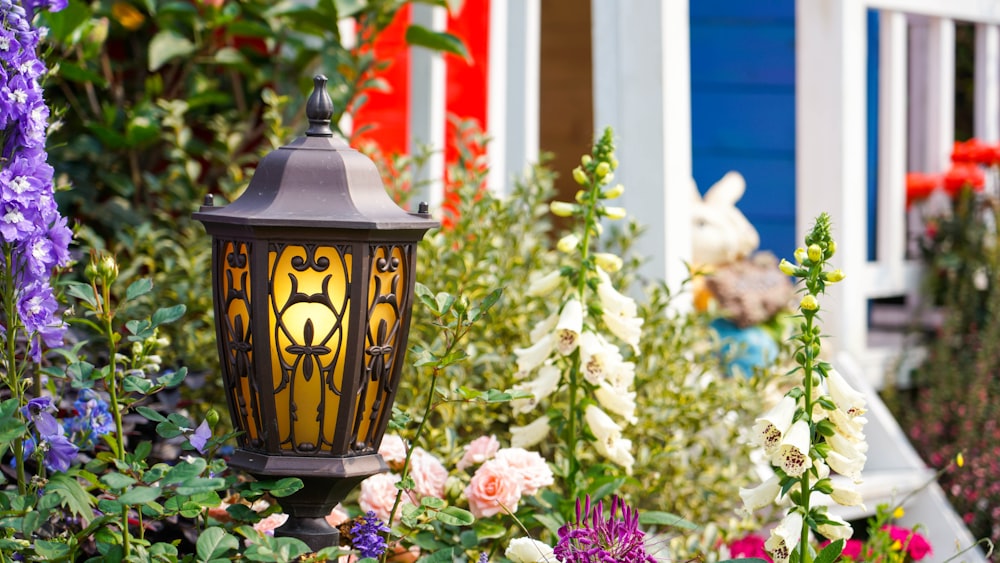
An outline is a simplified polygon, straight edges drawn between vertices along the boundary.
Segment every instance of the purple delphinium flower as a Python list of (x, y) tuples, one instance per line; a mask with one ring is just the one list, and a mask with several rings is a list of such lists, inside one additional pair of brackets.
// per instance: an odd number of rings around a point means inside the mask
[(109, 410), (109, 405), (98, 393), (91, 389), (82, 389), (74, 402), (75, 416), (67, 420), (65, 425), (67, 430), (73, 437), (76, 444), (81, 447), (86, 448), (92, 447), (99, 437), (110, 433), (115, 430), (114, 420)]
[(379, 558), (387, 547), (385, 535), (390, 529), (377, 517), (373, 511), (368, 511), (362, 518), (353, 525), (350, 531), (351, 545), (360, 552), (361, 557)]
[(604, 506), (602, 502), (592, 504), (589, 495), (582, 505), (578, 498), (576, 506), (576, 520), (561, 527), (558, 533), (559, 540), (553, 551), (557, 560), (566, 563), (655, 563), (655, 559), (646, 552), (644, 541), (645, 535), (638, 525), (638, 511), (630, 508), (618, 497), (613, 497), (607, 519), (604, 518)]
[(56, 410), (50, 397), (38, 397), (28, 401), (27, 405), (22, 408), (22, 412), (29, 421), (32, 429), (32, 437), (25, 441), (25, 455), (30, 456), (36, 448), (44, 453), (44, 462), (47, 468), (52, 471), (63, 472), (69, 469), (79, 450), (76, 445), (71, 442), (66, 438), (64, 428), (51, 413)]
[(45, 464), (48, 469), (55, 472), (64, 472), (69, 469), (76, 457), (79, 450), (77, 446), (71, 442), (63, 435), (57, 435), (48, 438), (42, 443), (46, 445), (45, 458)]
[(50, 397), (40, 397), (29, 400), (26, 406), (22, 408), (22, 412), (26, 418), (30, 420), (38, 434), (44, 438), (57, 435), (62, 435), (63, 430), (62, 427), (51, 413), (56, 410)]
[(53, 169), (46, 162), (45, 145), (49, 113), (39, 81), (46, 71), (36, 52), (41, 33), (30, 24), (36, 10), (58, 11), (66, 6), (66, 0), (0, 0), (0, 247), (12, 260), (11, 271), (4, 273), (8, 283), (2, 289), (17, 298), (17, 311), (3, 311), (7, 331), (24, 329), (31, 341), (29, 351), (33, 360), (40, 361), (42, 343), (48, 346), (60, 346), (65, 326), (61, 319), (50, 281), (53, 268), (66, 265), (69, 261), (68, 246), (72, 234), (54, 201)]
[(205, 454), (205, 447), (208, 441), (212, 436), (212, 431), (206, 419), (199, 426), (188, 439), (192, 447), (193, 447), (201, 454)]

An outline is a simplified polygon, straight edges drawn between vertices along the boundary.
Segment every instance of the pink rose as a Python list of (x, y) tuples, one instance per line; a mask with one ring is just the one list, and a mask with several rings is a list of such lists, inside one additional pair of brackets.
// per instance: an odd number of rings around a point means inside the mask
[(492, 458), (499, 449), (500, 444), (496, 437), (492, 435), (477, 438), (464, 447), (465, 452), (462, 458), (456, 465), (457, 470), (464, 470), (474, 465), (480, 464)]
[[(402, 479), (398, 475), (390, 473), (381, 473), (365, 479), (361, 484), (358, 503), (364, 512), (373, 511), (381, 520), (387, 520), (394, 504), (398, 490), (394, 485)], [(401, 516), (401, 509), (403, 504), (412, 502), (408, 495), (404, 494), (401, 500), (400, 509), (397, 509), (395, 517), (397, 521)]]
[(349, 514), (344, 510), (342, 506), (338, 503), (325, 518), (326, 520), (331, 526), (336, 527), (350, 519)]
[(510, 469), (516, 473), (521, 480), (522, 495), (534, 495), (540, 488), (552, 485), (554, 481), (552, 471), (539, 453), (521, 448), (505, 448), (497, 452), (495, 460), (505, 463)]
[(444, 498), (444, 489), (448, 474), (447, 470), (437, 458), (420, 447), (414, 449), (411, 456), (409, 473), (415, 482), (414, 490), (420, 497), (429, 496)]
[(274, 530), (284, 524), (288, 517), (288, 515), (283, 513), (274, 513), (262, 519), (253, 525), (253, 528), (259, 533), (273, 536)]
[(477, 469), (465, 491), (470, 506), (470, 510), (476, 518), (488, 517), (504, 511), (515, 512), (522, 493), (521, 477), (513, 471), (506, 463), (493, 459), (486, 462)]
[(378, 451), (390, 468), (397, 471), (403, 467), (407, 453), (407, 448), (402, 438), (394, 434), (386, 434), (383, 439)]

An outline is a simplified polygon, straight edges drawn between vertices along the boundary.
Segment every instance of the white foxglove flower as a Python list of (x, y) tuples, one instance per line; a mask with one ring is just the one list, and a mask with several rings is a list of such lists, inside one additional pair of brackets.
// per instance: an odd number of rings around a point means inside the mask
[(840, 539), (849, 540), (853, 535), (853, 529), (851, 525), (840, 517), (833, 514), (826, 513), (826, 517), (833, 522), (829, 523), (818, 524), (816, 529), (818, 533), (824, 536), (831, 541), (836, 541)]
[(759, 485), (750, 489), (742, 488), (739, 489), (739, 494), (747, 511), (751, 512), (770, 505), (776, 501), (781, 489), (780, 480), (777, 475), (772, 475), (771, 477)]
[(543, 297), (548, 295), (557, 289), (561, 283), (562, 277), (560, 270), (556, 270), (543, 276), (534, 279), (529, 285), (527, 292), (529, 296)]
[(579, 237), (575, 234), (568, 234), (561, 238), (556, 245), (558, 250), (564, 253), (571, 253), (576, 251), (580, 241)]
[(848, 458), (864, 457), (868, 450), (868, 443), (862, 440), (852, 440), (838, 433), (834, 432), (834, 434), (826, 438), (826, 442), (830, 445), (833, 450)]
[(601, 381), (595, 389), (595, 397), (602, 406), (609, 411), (622, 417), (630, 424), (635, 424), (638, 420), (635, 415), (636, 403), (636, 392), (612, 386), (608, 381)]
[(812, 460), (809, 455), (810, 445), (809, 424), (804, 420), (800, 420), (793, 423), (783, 438), (776, 452), (772, 458), (772, 462), (779, 467), (788, 475), (794, 477), (799, 477), (812, 466)]
[(609, 253), (594, 253), (595, 264), (603, 271), (612, 273), (617, 272), (623, 267), (623, 261), (619, 256)]
[(585, 379), (592, 384), (596, 385), (608, 379), (609, 369), (615, 361), (621, 362), (620, 353), (617, 347), (611, 346), (599, 335), (589, 331), (585, 331), (581, 334), (579, 343), (581, 366), (581, 371)]
[(511, 440), (511, 447), (520, 448), (528, 448), (537, 444), (546, 438), (550, 431), (549, 420), (547, 416), (543, 415), (534, 421), (525, 426), (510, 426)]
[(550, 355), (554, 349), (556, 344), (556, 338), (554, 333), (550, 333), (543, 336), (539, 339), (531, 346), (527, 348), (517, 348), (513, 350), (516, 357), (518, 372), (522, 374), (527, 374), (543, 363)]
[(529, 537), (513, 538), (504, 553), (505, 557), (515, 563), (554, 563), (557, 561), (553, 552), (553, 548), (544, 543)]
[(529, 382), (520, 383), (513, 386), (514, 390), (525, 392), (534, 395), (530, 398), (516, 399), (511, 402), (513, 409), (515, 413), (524, 413), (528, 412), (537, 406), (539, 402), (551, 394), (558, 386), (561, 376), (561, 370), (555, 366), (548, 364), (539, 368), (537, 376)]
[(612, 365), (606, 380), (612, 385), (619, 388), (628, 388), (632, 387), (635, 377), (635, 364), (631, 362), (618, 361)]
[(621, 439), (621, 427), (612, 420), (605, 412), (595, 405), (588, 405), (585, 410), (585, 419), (595, 438), (594, 447), (601, 455), (622, 466), (630, 473), (634, 459), (631, 453), (631, 440)]
[(831, 469), (842, 475), (851, 479), (856, 483), (861, 483), (861, 472), (866, 461), (864, 456), (849, 458), (835, 451), (829, 451), (826, 457), (826, 462)]
[(602, 315), (602, 319), (607, 327), (613, 334), (632, 347), (634, 353), (639, 355), (639, 340), (641, 336), (641, 328), (643, 323), (643, 319), (638, 317), (628, 317), (611, 313), (605, 310)]
[(863, 499), (861, 495), (852, 485), (835, 482), (832, 491), (829, 495), (833, 501), (843, 506), (859, 506), (864, 509)]
[(583, 328), (583, 307), (581, 302), (577, 298), (573, 298), (566, 302), (560, 314), (558, 323), (556, 326), (556, 348), (561, 355), (570, 355), (577, 347), (579, 342), (579, 338)]
[(839, 408), (828, 412), (829, 420), (834, 424), (836, 432), (845, 438), (852, 441), (859, 442), (865, 439), (863, 429), (868, 420), (864, 417), (851, 417)]
[(774, 563), (786, 563), (792, 552), (798, 544), (801, 538), (803, 521), (801, 513), (795, 512), (790, 512), (782, 521), (779, 525), (772, 530), (769, 538), (765, 543), (765, 548), (771, 555)]
[(796, 400), (788, 396), (784, 396), (775, 406), (756, 420), (752, 433), (752, 439), (754, 443), (763, 447), (767, 455), (771, 455), (776, 452), (785, 433), (791, 425), (797, 406)]
[(531, 342), (536, 342), (538, 341), (547, 334), (554, 332), (556, 326), (559, 320), (559, 314), (553, 313), (535, 325), (529, 334), (529, 338)]
[(866, 413), (865, 405), (866, 403), (864, 394), (852, 388), (838, 371), (831, 369), (826, 379), (830, 396), (834, 403), (847, 414), (852, 417), (860, 416)]
[(600, 269), (597, 270), (599, 281), (597, 287), (598, 296), (603, 310), (620, 316), (633, 317), (637, 316), (637, 306), (633, 299), (618, 292), (613, 285), (607, 273)]

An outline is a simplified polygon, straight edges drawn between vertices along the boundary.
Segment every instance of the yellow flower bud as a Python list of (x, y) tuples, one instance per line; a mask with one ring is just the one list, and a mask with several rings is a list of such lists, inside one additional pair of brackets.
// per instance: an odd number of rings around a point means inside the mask
[(827, 258), (831, 257), (835, 254), (836, 250), (836, 242), (832, 240), (831, 239), (827, 246)]
[(610, 219), (616, 220), (626, 217), (627, 213), (626, 209), (622, 207), (615, 207), (604, 207), (604, 215)]
[(619, 162), (617, 158), (616, 158), (612, 155), (610, 158), (610, 163), (612, 170), (617, 169)]
[(795, 265), (785, 259), (782, 259), (779, 264), (779, 268), (781, 272), (789, 276), (794, 276), (797, 269)]
[(600, 180), (601, 184), (606, 185), (610, 183), (614, 178), (614, 174), (610, 172), (607, 174)]
[(592, 157), (589, 155), (583, 155), (581, 158), (581, 164), (584, 166), (588, 166), (592, 161)]
[(794, 257), (799, 264), (802, 264), (807, 258), (807, 253), (805, 249), (799, 246), (794, 253)]
[(619, 197), (623, 194), (624, 190), (624, 186), (621, 184), (617, 184), (604, 192), (603, 196), (607, 199), (614, 199)]
[(587, 196), (588, 192), (589, 191), (583, 190), (578, 190), (575, 195), (575, 201), (579, 203), (583, 204)]
[(587, 175), (581, 167), (575, 167), (572, 172), (573, 177), (576, 182), (581, 185), (587, 185), (588, 181)]
[(837, 269), (832, 271), (825, 273), (825, 278), (827, 282), (832, 283), (836, 283), (843, 280), (846, 276), (841, 269)]
[(894, 540), (890, 547), (891, 551), (900, 551), (902, 548), (902, 543), (898, 540)]
[(808, 257), (811, 261), (816, 262), (820, 261), (823, 257), (823, 251), (821, 247), (817, 244), (813, 244), (808, 247), (807, 252)]
[(609, 253), (597, 253), (594, 255), (596, 264), (605, 272), (612, 273), (619, 271), (623, 264), (622, 259), (616, 255)]
[(595, 172), (598, 178), (604, 178), (611, 170), (610, 165), (606, 162), (601, 162), (596, 166)]
[(960, 451), (956, 456), (955, 461), (957, 465), (959, 468), (964, 467), (964, 457), (963, 455)]
[(579, 237), (574, 234), (569, 234), (560, 239), (557, 244), (557, 249), (562, 252), (567, 253), (575, 251), (580, 241)]
[(892, 515), (894, 519), (900, 519), (905, 515), (905, 511), (903, 507), (901, 506), (897, 506), (899, 507), (896, 507)]
[(555, 215), (561, 217), (569, 217), (573, 215), (577, 208), (576, 204), (559, 201), (552, 201), (550, 204), (550, 211)]
[(814, 311), (819, 309), (819, 304), (815, 296), (808, 294), (801, 299), (800, 304), (800, 309), (807, 311)]

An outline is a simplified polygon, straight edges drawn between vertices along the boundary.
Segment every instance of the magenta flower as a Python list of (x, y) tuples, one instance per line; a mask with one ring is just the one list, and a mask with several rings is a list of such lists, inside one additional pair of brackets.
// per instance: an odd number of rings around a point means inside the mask
[(899, 542), (908, 553), (910, 557), (913, 561), (919, 561), (932, 552), (931, 546), (923, 536), (909, 529), (890, 525), (888, 525), (883, 528), (888, 531), (891, 539)]
[(576, 508), (576, 521), (565, 525), (558, 532), (559, 540), (553, 551), (558, 561), (565, 563), (655, 563), (655, 559), (645, 551), (645, 535), (638, 525), (638, 511), (630, 508), (617, 496), (612, 498), (607, 520), (604, 516), (604, 506), (602, 502), (592, 504), (588, 495), (582, 505), (578, 498)]
[(770, 562), (772, 559), (764, 547), (766, 539), (760, 535), (751, 534), (735, 540), (727, 544), (732, 558), (756, 558), (763, 559)]

